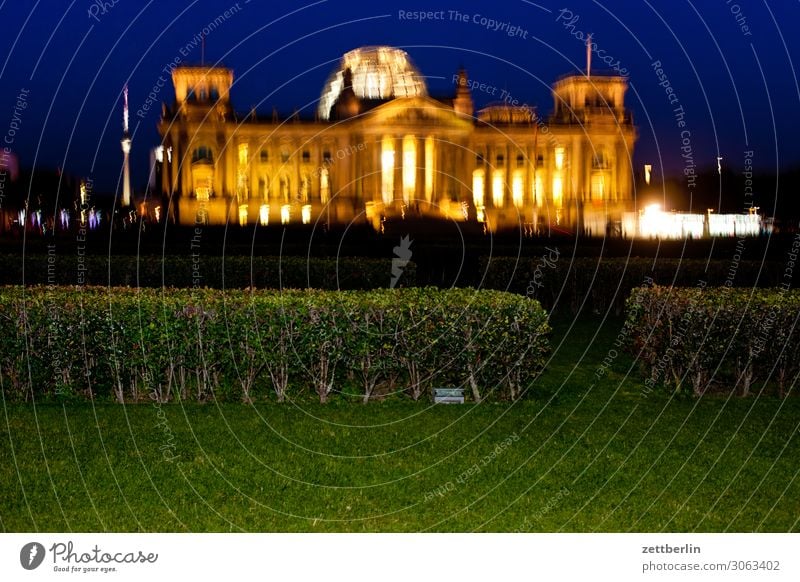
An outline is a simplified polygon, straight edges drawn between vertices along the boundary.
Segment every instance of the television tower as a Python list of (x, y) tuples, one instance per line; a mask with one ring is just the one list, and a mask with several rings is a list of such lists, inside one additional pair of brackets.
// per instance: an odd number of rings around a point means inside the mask
[(132, 140), (129, 131), (129, 118), (128, 95), (128, 88), (126, 83), (123, 92), (124, 96), (123, 127), (123, 136), (121, 142), (122, 150), (124, 155), (123, 168), (123, 188), (121, 202), (122, 207), (129, 207), (131, 203), (130, 173), (129, 162), (129, 156), (131, 149)]

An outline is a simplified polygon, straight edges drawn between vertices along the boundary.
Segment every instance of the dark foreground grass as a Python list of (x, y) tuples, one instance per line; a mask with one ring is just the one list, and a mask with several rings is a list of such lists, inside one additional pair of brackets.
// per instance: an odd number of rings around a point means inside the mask
[[(662, 394), (643, 395), (637, 375), (624, 379), (631, 360), (610, 350), (622, 322), (584, 321), (555, 323), (554, 359), (525, 402), (437, 407), (397, 400), (363, 405), (351, 403), (163, 406), (95, 404), (4, 405), (0, 439), (0, 530), (7, 531), (577, 531), (800, 531), (800, 399), (793, 397), (674, 399)], [(612, 368), (598, 379), (595, 372), (605, 358)]]

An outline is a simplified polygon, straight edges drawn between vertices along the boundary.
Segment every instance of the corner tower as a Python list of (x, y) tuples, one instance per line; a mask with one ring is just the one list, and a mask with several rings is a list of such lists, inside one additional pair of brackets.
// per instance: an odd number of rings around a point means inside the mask
[(180, 117), (203, 118), (213, 115), (222, 120), (230, 118), (232, 111), (230, 99), (230, 91), (233, 81), (233, 70), (223, 67), (189, 66), (182, 66), (174, 69), (172, 76), (176, 99), (176, 107)]

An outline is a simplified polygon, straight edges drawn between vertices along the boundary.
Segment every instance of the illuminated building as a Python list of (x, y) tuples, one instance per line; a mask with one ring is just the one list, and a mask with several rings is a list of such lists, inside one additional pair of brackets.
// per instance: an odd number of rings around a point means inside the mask
[(170, 204), (170, 216), (182, 224), (264, 224), (369, 221), (377, 225), (383, 219), (418, 216), (485, 222), (490, 230), (528, 225), (537, 229), (550, 227), (604, 234), (609, 225), (620, 225), (625, 212), (633, 211), (632, 153), (637, 134), (624, 102), (628, 79), (614, 75), (567, 75), (553, 86), (554, 110), (550, 118), (541, 118), (534, 108), (497, 104), (475, 111), (466, 71), (458, 72), (454, 95), (439, 100), (430, 96), (423, 78), (404, 51), (388, 47), (367, 47), (348, 52), (326, 82), (314, 113), (307, 118), (297, 114), (284, 118), (236, 113), (230, 99), (233, 71), (222, 67), (177, 67), (172, 76), (177, 101), (170, 107), (165, 106), (159, 126), (163, 150), (172, 153), (163, 163), (160, 186)]

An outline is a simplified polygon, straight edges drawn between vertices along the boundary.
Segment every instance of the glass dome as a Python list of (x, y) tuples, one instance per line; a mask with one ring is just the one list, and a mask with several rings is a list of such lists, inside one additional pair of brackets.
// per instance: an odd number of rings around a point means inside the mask
[(358, 98), (367, 99), (386, 99), (427, 95), (427, 89), (423, 78), (405, 51), (396, 48), (384, 46), (358, 48), (347, 53), (342, 57), (339, 67), (328, 79), (321, 95), (319, 107), (319, 116), (323, 119), (329, 119), (331, 110), (344, 88), (344, 72), (349, 69), (352, 75), (353, 91)]

